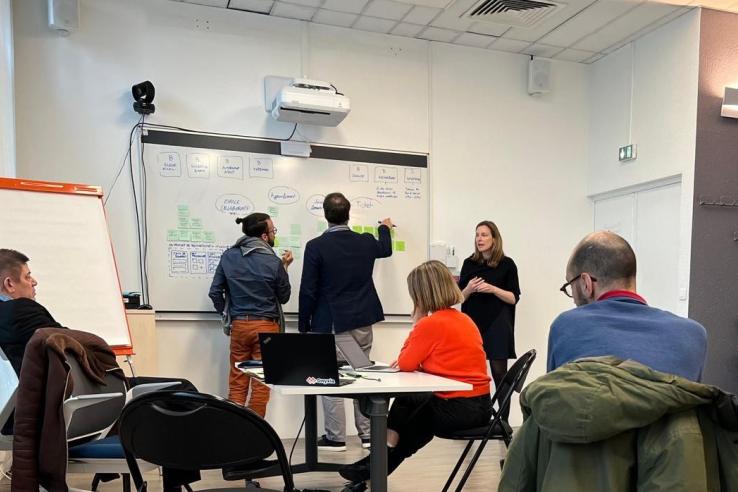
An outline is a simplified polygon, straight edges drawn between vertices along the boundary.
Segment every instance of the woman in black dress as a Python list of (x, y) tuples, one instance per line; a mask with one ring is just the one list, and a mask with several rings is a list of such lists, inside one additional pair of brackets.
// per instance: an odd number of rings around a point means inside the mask
[(486, 355), (489, 361), (496, 389), (507, 372), (508, 359), (515, 359), (514, 332), (515, 308), (520, 296), (517, 268), (513, 260), (504, 255), (502, 238), (496, 225), (490, 221), (482, 221), (476, 226), (475, 245), (475, 252), (464, 261), (461, 271), (459, 284), (465, 299), (461, 307), (463, 312), (470, 316), (480, 330)]

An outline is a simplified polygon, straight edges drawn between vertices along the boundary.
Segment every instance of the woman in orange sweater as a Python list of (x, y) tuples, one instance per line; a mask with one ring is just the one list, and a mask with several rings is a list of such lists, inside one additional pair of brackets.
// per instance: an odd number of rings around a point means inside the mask
[[(431, 441), (436, 433), (454, 431), (488, 424), (492, 414), (486, 359), (479, 330), (470, 318), (451, 307), (463, 301), (463, 296), (446, 266), (437, 261), (428, 261), (415, 268), (408, 276), (408, 290), (414, 306), (413, 316), (415, 325), (404, 344), (395, 364), (404, 372), (420, 371), (472, 384), (473, 390), (431, 393), (412, 393), (395, 398), (388, 417), (388, 474), (393, 471), (407, 458)], [(369, 456), (340, 470), (341, 476), (353, 482), (369, 480)]]

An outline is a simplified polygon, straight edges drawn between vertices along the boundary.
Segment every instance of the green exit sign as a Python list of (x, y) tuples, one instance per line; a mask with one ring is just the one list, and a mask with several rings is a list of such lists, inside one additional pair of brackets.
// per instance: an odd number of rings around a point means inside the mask
[(625, 146), (619, 148), (619, 152), (618, 156), (620, 161), (628, 161), (636, 159), (636, 147), (633, 143), (629, 145)]

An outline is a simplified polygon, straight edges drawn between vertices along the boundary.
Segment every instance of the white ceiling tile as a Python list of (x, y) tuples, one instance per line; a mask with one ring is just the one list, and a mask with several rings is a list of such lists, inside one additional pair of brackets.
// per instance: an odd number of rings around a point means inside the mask
[(426, 27), (424, 26), (406, 23), (403, 22), (398, 24), (390, 33), (401, 36), (411, 37), (415, 37)]
[(269, 13), (274, 3), (274, 0), (231, 0), (228, 6), (231, 9), (244, 10), (254, 12)]
[(415, 5), (432, 7), (444, 9), (450, 5), (457, 0), (400, 0), (404, 3), (407, 3)]
[(594, 53), (587, 51), (572, 49), (566, 49), (555, 55), (554, 58), (560, 60), (564, 60), (574, 62), (583, 62), (593, 57), (597, 53)]
[(639, 31), (604, 49), (600, 52), (607, 54), (614, 52), (623, 46), (666, 24), (690, 11), (694, 7), (678, 7), (675, 11), (655, 21)]
[(301, 5), (311, 7), (320, 7), (323, 2), (323, 0), (278, 0), (285, 3), (287, 3)]
[(383, 33), (388, 33), (396, 25), (396, 21), (365, 16), (360, 16), (353, 27), (362, 30)]
[(400, 20), (409, 12), (412, 6), (407, 4), (401, 3), (391, 0), (372, 0), (362, 13), (364, 15), (393, 20)]
[(304, 20), (310, 20), (316, 12), (317, 8), (277, 2), (272, 9), (271, 15)]
[(489, 47), (490, 49), (513, 52), (519, 52), (531, 44), (526, 41), (521, 41), (503, 38), (499, 38), (493, 43)]
[(187, 0), (186, 3), (189, 3), (201, 5), (208, 6), (225, 8), (228, 4), (228, 0)]
[(539, 40), (540, 42), (551, 45), (568, 47), (575, 43), (586, 36), (595, 32), (610, 23), (615, 19), (637, 6), (638, 4), (631, 1), (615, 0), (601, 0), (594, 3)]
[(323, 9), (319, 9), (317, 13), (313, 17), (312, 21), (318, 23), (346, 27), (350, 27), (355, 22), (359, 15), (349, 13), (332, 11)]
[(421, 6), (415, 6), (403, 19), (404, 22), (426, 25), (430, 23), (442, 10), (438, 8), (425, 7)]
[(605, 49), (625, 39), (663, 17), (675, 11), (678, 7), (662, 4), (652, 3), (648, 2), (643, 4), (608, 24), (598, 31), (576, 43), (573, 48), (586, 50), (594, 52), (601, 52)]
[(607, 55), (605, 55), (601, 53), (596, 53), (591, 57), (583, 61), (582, 63), (591, 64)]
[(470, 26), (466, 31), (469, 32), (488, 35), (495, 36), (500, 36), (507, 32), (510, 28), (510, 26), (500, 24), (485, 22), (476, 22)]
[(428, 27), (417, 37), (424, 39), (435, 41), (445, 42), (449, 42), (455, 38), (459, 33), (455, 31), (437, 28), (435, 27)]
[(465, 33), (460, 34), (453, 42), (457, 44), (468, 46), (481, 47), (487, 47), (491, 43), (497, 39), (492, 36), (482, 35), (471, 33)]
[(564, 49), (561, 47), (552, 46), (541, 44), (535, 44), (528, 47), (521, 52), (529, 55), (547, 58), (551, 58), (556, 54), (562, 51)]
[(431, 22), (432, 26), (459, 31), (466, 31), (475, 22), (468, 20), (460, 19), (456, 14), (445, 11)]
[(505, 37), (520, 40), (533, 42), (538, 40), (574, 16), (579, 12), (597, 0), (567, 0), (567, 5), (531, 28), (513, 27), (505, 33)]
[(360, 13), (368, 2), (370, 0), (325, 0), (321, 8), (343, 12), (354, 13)]

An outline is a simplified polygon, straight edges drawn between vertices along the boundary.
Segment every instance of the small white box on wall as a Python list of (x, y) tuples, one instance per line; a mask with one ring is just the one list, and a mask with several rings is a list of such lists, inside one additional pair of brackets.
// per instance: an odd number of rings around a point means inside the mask
[(78, 0), (48, 0), (48, 23), (50, 28), (55, 30), (60, 34), (65, 36), (78, 29), (80, 24), (79, 17), (79, 4)]

